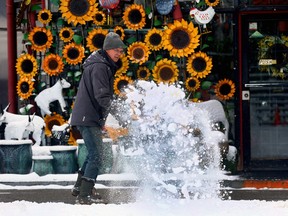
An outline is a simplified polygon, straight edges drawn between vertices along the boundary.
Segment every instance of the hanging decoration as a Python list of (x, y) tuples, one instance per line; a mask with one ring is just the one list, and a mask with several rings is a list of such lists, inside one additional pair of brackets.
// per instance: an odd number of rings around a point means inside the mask
[(187, 67), (187, 71), (192, 75), (190, 76), (194, 76), (197, 78), (205, 78), (210, 72), (211, 74), (212, 66), (212, 59), (205, 53), (200, 51), (196, 53), (195, 53), (189, 57), (186, 65)]
[(103, 11), (97, 11), (94, 17), (93, 18), (93, 23), (97, 26), (101, 26), (105, 24), (106, 22), (106, 17)]
[(128, 28), (133, 30), (137, 30), (141, 29), (145, 26), (146, 22), (145, 12), (143, 6), (141, 5), (136, 4), (132, 4), (126, 8), (123, 14), (123, 17), (124, 23), (127, 27)]
[(168, 27), (164, 32), (164, 34), (163, 47), (169, 51), (171, 56), (180, 57), (188, 56), (189, 54), (193, 53), (195, 49), (199, 46), (199, 41), (200, 35), (198, 35), (198, 28), (194, 27), (193, 23), (191, 22), (189, 23), (183, 19), (182, 20), (182, 21), (175, 20), (173, 24), (168, 25)]
[(178, 80), (179, 69), (177, 67), (176, 63), (173, 61), (166, 58), (164, 58), (157, 62), (155, 66), (152, 71), (153, 78), (155, 82), (160, 83), (160, 82), (167, 83), (173, 83)]
[(149, 80), (151, 73), (149, 69), (147, 67), (143, 66), (141, 67), (139, 67), (137, 71), (137, 78), (140, 80)]
[(215, 86), (215, 93), (217, 97), (221, 100), (227, 100), (231, 99), (234, 95), (236, 90), (235, 87), (235, 85), (233, 81), (228, 79), (224, 79), (219, 81), (218, 82)]
[(97, 11), (98, 2), (97, 4), (95, 0), (60, 0), (60, 5), (59, 9), (62, 13), (62, 17), (66, 20), (68, 24), (72, 23), (75, 27), (78, 23), (79, 24), (85, 25), (86, 22), (91, 21), (92, 21)]
[(71, 28), (67, 27), (65, 27), (61, 29), (59, 33), (59, 35), (60, 39), (64, 41), (65, 42), (70, 42), (72, 40), (74, 33), (74, 32)]
[(17, 92), (18, 96), (22, 99), (27, 99), (31, 96), (34, 89), (34, 85), (31, 79), (27, 77), (20, 77), (20, 79), (17, 84)]
[(159, 14), (163, 15), (167, 15), (171, 12), (173, 8), (174, 0), (156, 0), (156, 1), (155, 5), (157, 10)]
[(100, 28), (96, 28), (98, 29), (94, 29), (88, 33), (87, 42), (87, 47), (89, 48), (90, 52), (92, 52), (96, 50), (101, 49), (103, 46), (104, 40), (107, 34), (108, 34), (108, 30), (107, 30)]
[(162, 49), (163, 45), (162, 46), (163, 38), (163, 31), (160, 29), (153, 28), (153, 29), (148, 30), (147, 34), (145, 36), (145, 42), (150, 49), (154, 51), (158, 51), (158, 50)]
[(38, 68), (37, 62), (34, 56), (29, 54), (23, 54), (19, 56), (16, 62), (16, 71), (19, 76), (23, 77), (27, 77), (31, 79), (32, 78), (36, 75)]
[(50, 76), (58, 76), (62, 71), (63, 73), (64, 64), (61, 57), (59, 55), (55, 54), (50, 54), (46, 56), (45, 57), (43, 61), (43, 70)]
[(141, 65), (141, 64), (145, 63), (148, 59), (150, 52), (149, 48), (144, 44), (146, 43), (140, 42), (134, 42), (128, 47), (127, 51), (129, 59), (134, 63), (137, 63)]
[(204, 28), (206, 28), (206, 26), (213, 18), (215, 14), (215, 12), (214, 8), (210, 6), (206, 10), (202, 11), (197, 9), (198, 8), (192, 8), (190, 11), (190, 15), (193, 19), (194, 17), (195, 22), (200, 25), (203, 25)]
[(100, 5), (104, 8), (107, 9), (112, 10), (110, 9), (115, 9), (118, 5), (120, 2), (120, 0), (99, 0)]
[(80, 45), (75, 44), (77, 43), (72, 42), (64, 46), (63, 51), (63, 56), (66, 60), (68, 64), (75, 65), (82, 62), (83, 58), (85, 57), (84, 52), (84, 47)]
[(29, 33), (28, 40), (31, 41), (33, 50), (41, 52), (41, 51), (45, 51), (50, 48), (53, 42), (53, 38), (52, 34), (50, 30), (44, 27), (34, 27), (32, 31)]
[(186, 79), (185, 84), (186, 89), (190, 92), (194, 92), (200, 88), (200, 83), (199, 79), (198, 79), (195, 77), (190, 77)]
[(49, 24), (52, 19), (52, 15), (51, 11), (47, 9), (44, 9), (39, 12), (37, 17), (40, 22), (44, 24)]
[(121, 95), (121, 93), (123, 90), (127, 85), (132, 83), (133, 82), (131, 78), (124, 75), (117, 77), (114, 81), (114, 86), (113, 84), (114, 89), (114, 93), (117, 95)]

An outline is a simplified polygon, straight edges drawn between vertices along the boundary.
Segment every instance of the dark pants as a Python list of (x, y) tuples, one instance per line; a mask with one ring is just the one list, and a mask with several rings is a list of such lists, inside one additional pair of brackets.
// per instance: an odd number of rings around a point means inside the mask
[(83, 177), (89, 179), (87, 180), (91, 180), (96, 181), (99, 171), (102, 165), (103, 149), (102, 133), (102, 129), (99, 127), (77, 126), (77, 127), (81, 134), (87, 149), (88, 154), (81, 168), (82, 171), (84, 172)]

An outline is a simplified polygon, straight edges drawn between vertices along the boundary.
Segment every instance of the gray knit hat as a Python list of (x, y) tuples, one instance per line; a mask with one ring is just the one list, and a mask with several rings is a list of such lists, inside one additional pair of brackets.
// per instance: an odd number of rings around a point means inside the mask
[(126, 46), (123, 42), (118, 34), (113, 32), (109, 32), (106, 36), (103, 44), (103, 49), (106, 50), (114, 49), (119, 48), (126, 48)]

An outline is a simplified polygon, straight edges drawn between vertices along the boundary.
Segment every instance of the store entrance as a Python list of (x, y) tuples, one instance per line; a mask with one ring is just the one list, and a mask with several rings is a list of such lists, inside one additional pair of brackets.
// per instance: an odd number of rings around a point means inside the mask
[(242, 128), (243, 134), (244, 168), (251, 170), (288, 170), (288, 18), (287, 13), (272, 14), (248, 14), (242, 17), (242, 45), (243, 49), (242, 56), (242, 84)]

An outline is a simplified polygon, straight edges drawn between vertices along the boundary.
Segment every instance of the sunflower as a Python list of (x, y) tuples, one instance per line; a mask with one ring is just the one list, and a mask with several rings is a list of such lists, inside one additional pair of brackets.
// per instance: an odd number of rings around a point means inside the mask
[(31, 78), (34, 77), (37, 72), (38, 66), (37, 67), (37, 62), (34, 56), (29, 54), (23, 54), (17, 59), (16, 66), (16, 70), (17, 74), (18, 74), (23, 77), (27, 77)]
[(163, 39), (163, 31), (159, 29), (154, 28), (149, 30), (145, 36), (145, 42), (150, 49), (153, 50), (157, 51), (161, 49), (164, 46), (162, 45)]
[(48, 135), (46, 136), (51, 137), (52, 135), (52, 129), (54, 125), (58, 125), (59, 126), (65, 123), (65, 121), (63, 117), (61, 115), (53, 113), (53, 115), (52, 116), (48, 115), (47, 114), (44, 118), (45, 126), (45, 135)]
[(124, 30), (121, 26), (117, 26), (115, 27), (114, 28), (114, 32), (118, 34), (120, 36), (121, 40), (124, 40), (125, 36), (125, 34)]
[(42, 9), (44, 10), (39, 11), (38, 15), (38, 19), (41, 23), (46, 24), (48, 24), (52, 19), (52, 15), (51, 11), (47, 9)]
[(100, 25), (100, 26), (105, 24), (106, 20), (106, 17), (104, 12), (102, 11), (97, 11), (94, 17), (93, 18), (93, 23), (96, 25)]
[(164, 30), (163, 43), (163, 47), (169, 51), (171, 56), (182, 57), (186, 56), (186, 57), (190, 54), (194, 52), (195, 48), (197, 48), (199, 44), (199, 41), (200, 35), (198, 35), (198, 28), (194, 27), (193, 23), (191, 21), (188, 25), (188, 22), (183, 19), (181, 21), (175, 20), (173, 24), (168, 25), (168, 28)]
[(64, 41), (65, 42), (70, 42), (72, 39), (74, 35), (74, 31), (70, 28), (69, 27), (65, 27), (61, 29), (59, 33), (60, 39)]
[(217, 6), (220, 2), (220, 0), (205, 0), (205, 2), (208, 6), (212, 7)]
[(142, 5), (134, 4), (132, 4), (126, 8), (123, 14), (123, 17), (124, 23), (127, 27), (128, 28), (133, 30), (137, 30), (141, 29), (145, 26), (146, 22), (145, 13), (144, 9)]
[(127, 51), (129, 59), (134, 63), (139, 63), (140, 65), (148, 60), (148, 59), (150, 52), (149, 48), (144, 44), (146, 43), (140, 42), (138, 42), (140, 41), (132, 43), (128, 48)]
[(82, 62), (82, 60), (85, 56), (84, 54), (84, 50), (83, 46), (79, 45), (76, 44), (72, 42), (64, 46), (63, 51), (63, 56), (69, 64), (73, 64), (75, 65)]
[(34, 85), (31, 79), (27, 77), (20, 77), (20, 79), (17, 84), (17, 93), (19, 97), (23, 99), (27, 99), (31, 96), (34, 89)]
[(120, 76), (116, 78), (114, 82), (114, 90), (115, 94), (120, 95), (122, 90), (129, 84), (131, 84), (133, 82), (132, 79), (126, 76)]
[(62, 17), (67, 20), (68, 24), (72, 23), (76, 26), (78, 23), (83, 25), (88, 21), (92, 21), (96, 14), (97, 10), (98, 3), (96, 3), (96, 0), (60, 0), (61, 5), (60, 5), (59, 9), (62, 13)]
[(215, 93), (218, 98), (222, 100), (227, 100), (233, 97), (236, 90), (235, 89), (235, 85), (232, 80), (224, 79), (219, 81), (218, 82), (215, 86)]
[(152, 73), (154, 80), (158, 83), (162, 82), (165, 83), (171, 83), (175, 82), (178, 78), (178, 75), (179, 71), (175, 62), (166, 58), (164, 58), (156, 63), (155, 67), (153, 69)]
[(195, 53), (189, 57), (186, 65), (187, 67), (187, 71), (192, 75), (190, 76), (194, 76), (198, 78), (205, 78), (211, 71), (213, 65), (212, 64), (212, 59), (205, 53), (200, 51), (196, 53)]
[(126, 57), (123, 53), (123, 55), (121, 55), (119, 63), (119, 68), (116, 72), (116, 75), (114, 76), (120, 76), (124, 73), (126, 73), (129, 67), (129, 62), (127, 56)]
[(64, 66), (64, 64), (61, 57), (59, 55), (55, 54), (50, 54), (46, 56), (43, 61), (43, 69), (48, 75), (52, 76), (56, 76), (60, 74), (63, 70)]
[(139, 67), (137, 71), (137, 78), (141, 80), (149, 80), (149, 76), (150, 78), (151, 73), (149, 69), (147, 67), (143, 66), (144, 67)]
[(186, 79), (185, 84), (187, 90), (191, 92), (193, 92), (197, 90), (198, 88), (199, 90), (200, 85), (200, 81), (195, 77), (188, 77), (190, 78)]
[(34, 27), (32, 31), (29, 34), (29, 35), (28, 39), (31, 41), (32, 45), (32, 49), (40, 52), (50, 48), (52, 44), (53, 40), (53, 38), (52, 34), (50, 30), (45, 28), (46, 27)]
[(101, 28), (97, 29), (93, 29), (92, 31), (90, 31), (86, 40), (87, 40), (87, 47), (89, 48), (90, 52), (92, 52), (103, 47), (104, 40), (107, 34), (108, 34), (108, 30), (105, 30)]

